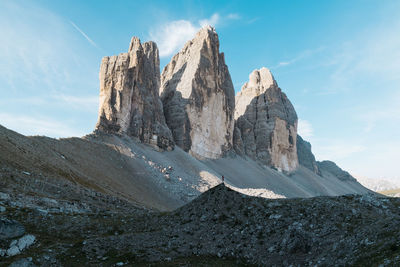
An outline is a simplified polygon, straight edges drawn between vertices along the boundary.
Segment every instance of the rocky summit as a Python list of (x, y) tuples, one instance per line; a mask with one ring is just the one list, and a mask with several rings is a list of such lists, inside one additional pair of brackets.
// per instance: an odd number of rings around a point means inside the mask
[(100, 70), (100, 102), (98, 122), (96, 126), (96, 130), (111, 133), (115, 133), (126, 134), (139, 139), (143, 142), (149, 144), (165, 149), (171, 149), (174, 145), (171, 133), (165, 122), (162, 104), (158, 96), (160, 81), (159, 53), (157, 46), (154, 42), (147, 42), (142, 44), (138, 38), (133, 37), (130, 44), (128, 53), (122, 53), (117, 56), (105, 57), (102, 60)]
[(297, 115), (290, 101), (278, 86), (270, 71), (266, 67), (252, 72), (249, 77), (249, 81), (244, 84), (240, 92), (236, 95), (235, 126), (235, 148), (240, 153), (244, 153), (248, 156), (263, 163), (263, 164), (288, 172), (294, 171), (298, 166), (298, 159), (296, 150), (297, 128)]
[(224, 54), (219, 52), (219, 40), (214, 28), (208, 26), (200, 30), (192, 40), (186, 43), (180, 52), (176, 54), (162, 72), (160, 93), (163, 104), (167, 124), (171, 130), (176, 144), (184, 150), (198, 158), (219, 158), (232, 148), (232, 144), (234, 121), (233, 115), (235, 102), (234, 97), (234, 89), (228, 69), (225, 63)]

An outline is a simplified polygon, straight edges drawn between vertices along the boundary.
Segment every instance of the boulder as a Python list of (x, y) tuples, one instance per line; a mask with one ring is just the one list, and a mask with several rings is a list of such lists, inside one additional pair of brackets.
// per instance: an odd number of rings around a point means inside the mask
[(224, 54), (219, 52), (219, 40), (214, 28), (208, 26), (201, 29), (191, 41), (187, 42), (180, 52), (176, 54), (162, 72), (160, 93), (163, 104), (167, 125), (171, 129), (174, 140), (177, 145), (197, 158), (209, 158), (213, 159), (221, 157), (232, 148), (232, 143), (234, 124), (234, 89), (228, 69), (225, 63)]
[(10, 256), (14, 256), (19, 254), (24, 250), (34, 244), (36, 240), (36, 237), (32, 235), (26, 235), (17, 240), (13, 240), (10, 245), (10, 247), (7, 251), (7, 255)]
[(244, 84), (240, 92), (236, 95), (235, 126), (238, 130), (235, 131), (234, 148), (239, 154), (242, 150), (248, 156), (268, 166), (287, 172), (292, 172), (298, 167), (298, 160), (296, 148), (297, 130), (297, 115), (291, 103), (287, 97), (278, 86), (270, 71), (266, 67), (259, 70), (254, 70), (249, 77), (249, 81)]
[(25, 229), (23, 225), (18, 222), (14, 220), (10, 220), (5, 218), (1, 218), (3, 219), (0, 219), (0, 240), (5, 239), (9, 239), (21, 236), (25, 233)]
[(23, 258), (19, 259), (15, 261), (11, 264), (10, 263), (9, 267), (36, 267), (36, 265), (32, 262), (32, 258)]
[(160, 76), (158, 48), (154, 42), (147, 42), (142, 44), (138, 38), (133, 37), (131, 41), (128, 53), (122, 53), (117, 56), (103, 57), (100, 70), (100, 92), (99, 115), (96, 130), (103, 132), (125, 134), (140, 139), (140, 141), (165, 149), (172, 149), (174, 145), (171, 133), (165, 122), (162, 103), (159, 97)]

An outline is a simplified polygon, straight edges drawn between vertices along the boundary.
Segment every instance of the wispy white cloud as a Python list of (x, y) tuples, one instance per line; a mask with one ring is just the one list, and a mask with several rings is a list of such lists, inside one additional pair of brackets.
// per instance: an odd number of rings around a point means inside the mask
[(357, 144), (350, 143), (349, 141), (341, 140), (332, 140), (330, 143), (329, 141), (324, 145), (320, 144), (319, 146), (313, 146), (316, 156), (319, 160), (323, 160), (327, 159), (335, 161), (339, 161), (347, 158), (361, 152), (365, 151), (367, 148), (366, 146)]
[(373, 143), (369, 143), (367, 149), (361, 153), (357, 154), (357, 157), (354, 157), (351, 161), (347, 160), (342, 160), (340, 163), (344, 166), (352, 173), (362, 176), (374, 178), (378, 178), (387, 179), (391, 181), (396, 181), (400, 183), (400, 175), (398, 171), (398, 160), (400, 157), (400, 149), (399, 151), (400, 143), (398, 140), (382, 140), (381, 142)]
[(192, 38), (198, 29), (197, 27), (193, 25), (190, 21), (184, 20), (178, 20), (167, 23), (160, 28), (155, 31), (150, 32), (150, 38), (155, 41), (158, 45), (159, 50), (160, 54), (160, 57), (164, 57), (168, 56), (172, 54), (179, 48), (188, 40)]
[(261, 19), (259, 18), (261, 17), (257, 17), (253, 18), (247, 21), (247, 24), (251, 24)]
[(276, 69), (281, 67), (285, 67), (293, 64), (299, 61), (310, 57), (324, 50), (325, 48), (326, 47), (322, 46), (315, 49), (308, 49), (299, 53), (298, 55), (290, 59), (285, 60), (280, 62), (276, 65), (270, 68), (272, 69)]
[(84, 37), (91, 45), (92, 45), (97, 48), (99, 48), (97, 44), (82, 30), (74, 23), (71, 21), (68, 22)]
[(29, 93), (30, 88), (43, 88), (43, 90), (61, 90), (60, 81), (66, 86), (73, 82), (77, 82), (77, 77), (83, 73), (88, 73), (87, 60), (79, 55), (82, 51), (79, 43), (74, 42), (72, 27), (63, 19), (50, 11), (29, 2), (25, 5), (20, 5), (15, 1), (0, 1), (0, 22), (2, 37), (0, 44), (0, 71), (2, 75), (0, 78), (4, 88), (8, 88), (12, 90), (17, 90), (24, 87), (25, 93)]
[(302, 137), (306, 139), (310, 138), (314, 135), (314, 131), (312, 126), (310, 122), (306, 120), (300, 119), (298, 121), (298, 134)]
[(199, 20), (199, 23), (201, 27), (207, 26), (208, 25), (212, 26), (216, 26), (220, 20), (220, 15), (217, 13), (214, 14), (209, 18)]
[(149, 36), (151, 40), (155, 41), (158, 45), (160, 57), (166, 57), (171, 55), (174, 53), (184, 45), (184, 43), (193, 38), (197, 31), (202, 27), (209, 25), (214, 27), (218, 25), (223, 21), (230, 20), (236, 20), (241, 17), (237, 14), (229, 14), (226, 16), (222, 16), (218, 13), (214, 13), (211, 17), (201, 19), (195, 22), (188, 20), (178, 20), (167, 22), (155, 29), (153, 29), (149, 32)]
[(236, 13), (232, 13), (227, 15), (227, 19), (236, 20), (240, 19), (242, 17), (238, 14)]
[(97, 52), (91, 45), (87, 45), (87, 38), (76, 38), (80, 33), (65, 19), (35, 2), (24, 1), (24, 5), (19, 1), (0, 1), (0, 26), (2, 38), (0, 44), (0, 103), (2, 115), (0, 123), (14, 130), (27, 134), (40, 134), (52, 136), (61, 136), (80, 135), (84, 132), (89, 132), (94, 123), (98, 106), (94, 97), (98, 91), (98, 62), (93, 62)]
[(52, 94), (54, 95), (36, 96), (31, 96), (14, 98), (0, 99), (0, 105), (5, 105), (10, 102), (14, 103), (15, 106), (19, 105), (38, 106), (44, 106), (48, 108), (52, 108), (60, 110), (63, 109), (82, 111), (93, 113), (97, 113), (98, 104), (99, 98), (98, 96), (80, 96), (61, 94)]
[(61, 103), (66, 106), (80, 110), (84, 110), (92, 112), (97, 114), (97, 110), (99, 101), (99, 96), (76, 96), (61, 94), (57, 94), (59, 95), (54, 95), (50, 97), (56, 101)]
[(375, 131), (381, 131), (389, 126), (390, 128), (395, 129), (396, 125), (400, 130), (400, 92), (390, 92), (385, 95), (375, 98), (372, 103), (365, 104), (358, 106), (348, 108), (348, 112), (354, 120), (360, 122), (364, 124), (363, 132), (366, 134), (371, 134)]
[[(318, 113), (315, 118), (314, 128), (319, 131), (312, 138), (313, 152), (318, 160), (328, 159), (334, 161), (341, 167), (352, 173), (370, 177), (384, 177), (391, 180), (396, 177), (400, 181), (400, 177), (397, 166), (400, 155), (400, 144), (397, 136), (400, 131), (400, 34), (400, 21), (399, 16), (376, 19), (381, 21), (349, 37), (347, 41), (339, 40), (331, 43), (320, 53), (307, 58), (295, 57), (291, 60), (283, 60), (281, 65), (275, 66), (281, 68), (293, 65), (298, 72), (302, 71), (309, 89), (308, 115), (313, 108), (311, 103), (317, 99), (323, 99), (330, 102), (326, 108), (327, 112), (337, 114), (336, 119), (331, 115), (332, 121), (318, 120)], [(330, 95), (324, 98), (320, 95)], [(315, 70), (315, 75), (311, 70)]]
[(75, 129), (67, 125), (63, 122), (57, 121), (49, 117), (40, 117), (24, 115), (19, 115), (4, 113), (0, 113), (0, 124), (8, 128), (18, 132), (25, 135), (44, 135), (52, 137), (65, 137), (82, 136), (85, 134), (78, 129)]
[(400, 85), (400, 44), (400, 18), (392, 18), (382, 19), (382, 23), (354, 36), (350, 39), (336, 44), (332, 44), (327, 50), (327, 54), (323, 61), (315, 65), (319, 67), (324, 67), (329, 68), (331, 74), (325, 81), (326, 84), (322, 91), (327, 91), (329, 94), (350, 91), (363, 87), (367, 90), (379, 86), (394, 86), (397, 91)]
[(400, 156), (400, 141), (395, 139), (376, 140), (372, 141), (362, 136), (357, 136), (353, 138), (341, 139), (333, 136), (328, 138), (320, 138), (314, 135), (312, 142), (313, 148), (313, 152), (317, 160), (331, 160), (337, 163), (340, 167), (353, 174), (374, 178), (384, 178), (392, 181), (396, 180), (400, 183), (400, 175), (397, 167)]

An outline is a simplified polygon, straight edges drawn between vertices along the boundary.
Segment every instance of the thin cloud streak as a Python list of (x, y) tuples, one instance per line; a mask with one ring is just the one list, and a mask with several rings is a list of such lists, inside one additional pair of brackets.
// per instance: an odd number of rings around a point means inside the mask
[(257, 21), (261, 19), (258, 17), (254, 17), (256, 18), (253, 18), (247, 21), (246, 23), (248, 24), (252, 24)]
[(95, 47), (99, 49), (100, 49), (96, 43), (84, 32), (74, 23), (71, 21), (69, 21), (70, 24), (80, 33), (81, 33), (82, 36), (91, 44)]
[(91, 43), (85, 38), (80, 37), (81, 33), (67, 20), (50, 10), (33, 3), (28, 3), (23, 4), (19, 1), (0, 1), (0, 23), (2, 30), (3, 39), (0, 43), (0, 73), (0, 81), (2, 85), (0, 92), (0, 104), (2, 108), (0, 112), (0, 123), (13, 130), (31, 135), (40, 134), (54, 137), (81, 136), (85, 132), (90, 132), (96, 118), (98, 106), (97, 87), (97, 62), (93, 64), (90, 58), (95, 58), (96, 52)]
[(315, 49), (310, 49), (303, 51), (300, 53), (295, 57), (289, 60), (282, 61), (280, 62), (276, 65), (272, 67), (271, 68), (271, 69), (275, 69), (288, 66), (293, 64), (299, 61), (310, 57), (324, 50), (326, 48), (324, 47), (320, 47)]
[(236, 20), (240, 19), (242, 17), (238, 14), (236, 13), (232, 13), (227, 15), (227, 19)]

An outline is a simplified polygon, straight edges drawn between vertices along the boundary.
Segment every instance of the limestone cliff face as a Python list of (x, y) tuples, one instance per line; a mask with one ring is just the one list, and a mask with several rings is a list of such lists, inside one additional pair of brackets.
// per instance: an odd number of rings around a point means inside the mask
[(234, 123), (234, 90), (230, 75), (224, 59), (223, 53), (219, 53), (219, 42), (218, 35), (212, 27), (208, 26), (200, 30), (192, 40), (186, 43), (182, 50), (173, 57), (171, 61), (164, 69), (161, 76), (161, 86), (160, 93), (164, 108), (167, 125), (171, 129), (175, 143), (186, 151), (198, 158), (219, 158), (232, 148), (232, 143)]
[(245, 83), (241, 90), (236, 96), (235, 125), (234, 147), (238, 154), (242, 153), (269, 166), (288, 172), (295, 170), (298, 165), (298, 160), (296, 148), (297, 128), (297, 115), (292, 105), (284, 93), (281, 91), (269, 70), (264, 68), (252, 72), (249, 77), (249, 82)]
[(99, 116), (96, 129), (103, 132), (125, 134), (139, 138), (142, 142), (154, 145), (164, 149), (170, 149), (174, 147), (172, 135), (165, 122), (163, 111), (162, 103), (159, 97), (160, 75), (158, 48), (154, 42), (147, 42), (142, 44), (138, 38), (133, 37), (131, 41), (128, 53), (122, 53), (117, 56), (103, 57), (100, 70), (100, 93)]
[(317, 162), (316, 162), (314, 154), (312, 152), (310, 143), (302, 139), (301, 135), (297, 135), (296, 146), (297, 144), (297, 152), (299, 164), (309, 169), (315, 173), (319, 175), (321, 175)]

